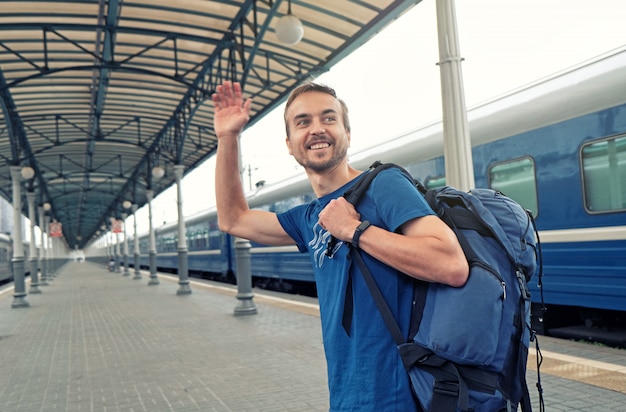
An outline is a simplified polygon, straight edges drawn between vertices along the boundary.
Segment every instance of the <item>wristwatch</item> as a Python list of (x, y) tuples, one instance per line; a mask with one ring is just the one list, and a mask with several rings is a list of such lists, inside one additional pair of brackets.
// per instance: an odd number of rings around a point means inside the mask
[(368, 220), (364, 220), (356, 228), (351, 241), (351, 245), (356, 248), (360, 247), (359, 246), (359, 239), (362, 234), (371, 224)]

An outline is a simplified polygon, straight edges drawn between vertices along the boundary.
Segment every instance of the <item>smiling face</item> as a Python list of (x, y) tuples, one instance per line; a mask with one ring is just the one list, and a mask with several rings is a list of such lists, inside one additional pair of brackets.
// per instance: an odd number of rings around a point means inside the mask
[(291, 101), (285, 112), (285, 119), (288, 135), (286, 141), (289, 152), (306, 170), (321, 173), (333, 168), (347, 159), (347, 151), (350, 145), (350, 134), (344, 123), (344, 107), (337, 98), (330, 94), (320, 91), (308, 91), (301, 94)]

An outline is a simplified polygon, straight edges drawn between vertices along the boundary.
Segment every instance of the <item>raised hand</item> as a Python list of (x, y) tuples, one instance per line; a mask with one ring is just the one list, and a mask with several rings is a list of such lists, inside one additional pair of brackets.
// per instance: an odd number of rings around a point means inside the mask
[(218, 138), (225, 137), (238, 137), (249, 120), (250, 116), (251, 98), (244, 101), (241, 86), (238, 82), (225, 81), (222, 85), (217, 86), (217, 91), (212, 96), (215, 109), (214, 122), (214, 130)]

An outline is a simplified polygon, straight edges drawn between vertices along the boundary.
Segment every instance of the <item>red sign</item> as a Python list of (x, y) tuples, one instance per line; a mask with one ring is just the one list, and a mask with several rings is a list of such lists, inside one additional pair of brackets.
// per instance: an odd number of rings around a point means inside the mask
[(49, 225), (49, 233), (50, 237), (62, 237), (62, 224), (59, 222), (54, 221), (56, 222), (51, 222)]
[(122, 233), (122, 220), (112, 220), (112, 232), (115, 233)]

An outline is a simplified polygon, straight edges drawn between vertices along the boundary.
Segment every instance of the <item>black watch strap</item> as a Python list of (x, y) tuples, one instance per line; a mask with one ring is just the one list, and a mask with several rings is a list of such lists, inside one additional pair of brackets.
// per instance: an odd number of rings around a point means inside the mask
[(359, 246), (359, 239), (362, 234), (371, 224), (368, 220), (364, 220), (356, 228), (351, 241), (351, 245), (356, 248), (360, 247)]

